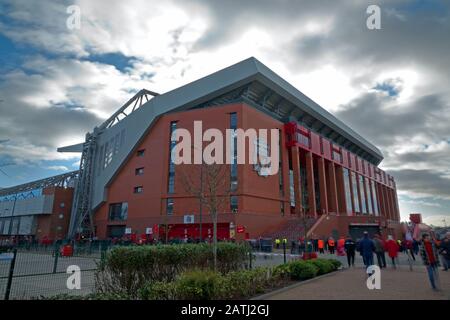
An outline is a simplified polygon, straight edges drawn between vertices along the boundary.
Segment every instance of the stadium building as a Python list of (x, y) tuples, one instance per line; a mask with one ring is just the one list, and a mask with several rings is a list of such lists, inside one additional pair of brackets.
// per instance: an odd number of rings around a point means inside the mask
[[(203, 130), (215, 127), (225, 134), (225, 129), (278, 129), (280, 134), (279, 171), (274, 175), (264, 174), (260, 166), (253, 164), (224, 164), (220, 166), (224, 173), (217, 188), (218, 208), (218, 237), (222, 239), (238, 239), (265, 237), (287, 237), (294, 240), (306, 230), (309, 236), (318, 237), (346, 235), (350, 233), (357, 237), (364, 230), (400, 235), (401, 226), (395, 182), (392, 177), (377, 167), (383, 158), (382, 153), (369, 142), (254, 58), (250, 58), (162, 95), (143, 89), (106, 121), (87, 135), (84, 143), (57, 149), (61, 152), (82, 152), (68, 233), (69, 237), (90, 233), (101, 239), (126, 236), (166, 239), (212, 237), (211, 207), (204, 201), (212, 187), (208, 178), (208, 166), (197, 164), (174, 165), (171, 151), (176, 142), (171, 138), (176, 129), (186, 129), (194, 135), (194, 121), (202, 121)], [(196, 192), (198, 186), (202, 192)]]

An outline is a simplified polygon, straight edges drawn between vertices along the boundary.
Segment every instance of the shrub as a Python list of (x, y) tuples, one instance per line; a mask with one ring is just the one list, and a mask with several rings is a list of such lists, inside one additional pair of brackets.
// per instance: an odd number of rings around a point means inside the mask
[(277, 278), (281, 280), (285, 279), (289, 279), (291, 276), (291, 264), (293, 263), (289, 263), (285, 264), (277, 265), (277, 266), (273, 268), (273, 277)]
[(228, 273), (224, 277), (223, 285), (225, 289), (221, 297), (223, 299), (233, 299), (246, 298), (265, 291), (265, 289), (272, 286), (275, 282), (269, 268), (261, 267), (250, 270), (242, 270)]
[(183, 300), (203, 300), (226, 299), (234, 299), (247, 298), (263, 292), (273, 284), (271, 275), (268, 268), (256, 268), (251, 270), (246, 270), (234, 271), (224, 275), (213, 271), (203, 271), (199, 270), (186, 272), (179, 276), (175, 281), (167, 283), (161, 282), (148, 283), (139, 290), (139, 298), (143, 299), (162, 300), (182, 299)]
[(164, 282), (158, 281), (156, 282), (148, 282), (141, 287), (138, 292), (138, 298), (145, 300), (172, 300), (177, 299), (176, 289), (175, 282)]
[(221, 274), (211, 271), (206, 271), (202, 272), (197, 270), (188, 272), (180, 276), (176, 283), (176, 291), (177, 299), (190, 300), (209, 300), (216, 299), (219, 295), (219, 290), (221, 285), (223, 281)]
[(338, 260), (334, 259), (330, 259), (327, 261), (329, 261), (333, 264), (334, 270), (338, 270), (342, 265), (342, 263)]
[[(176, 276), (189, 269), (197, 269), (204, 270), (213, 268), (213, 253), (212, 246), (208, 244), (181, 244), (176, 245), (137, 246), (127, 247), (117, 247), (108, 252), (101, 261), (98, 269), (96, 273), (96, 288), (98, 292), (110, 292), (129, 295), (135, 297), (140, 289), (145, 283), (158, 281), (169, 282), (174, 280)], [(217, 260), (218, 271), (223, 272), (227, 272), (240, 269), (247, 263), (248, 257), (249, 247), (243, 244), (225, 243), (218, 243)]]
[(332, 261), (321, 259), (316, 259), (314, 260), (308, 260), (307, 263), (311, 264), (317, 267), (317, 275), (322, 275), (333, 271), (334, 269), (334, 265), (330, 262)]
[(291, 278), (294, 280), (304, 280), (312, 278), (316, 276), (318, 271), (318, 269), (314, 264), (308, 263), (304, 261), (296, 261), (291, 263), (290, 267), (291, 273)]

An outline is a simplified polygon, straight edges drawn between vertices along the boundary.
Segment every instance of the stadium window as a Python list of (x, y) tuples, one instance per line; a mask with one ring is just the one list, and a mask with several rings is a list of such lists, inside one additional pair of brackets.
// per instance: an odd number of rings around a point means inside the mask
[(174, 202), (173, 198), (167, 198), (166, 203), (166, 211), (167, 215), (172, 215), (173, 213)]
[(175, 183), (175, 165), (173, 161), (172, 154), (173, 148), (175, 147), (176, 143), (176, 138), (172, 137), (177, 127), (177, 123), (178, 122), (174, 121), (170, 123), (170, 129), (169, 150), (169, 162), (168, 183), (168, 193), (174, 193)]
[(136, 186), (138, 187), (134, 187), (134, 193), (137, 194), (142, 193), (143, 191), (143, 186)]
[(137, 156), (139, 157), (143, 157), (145, 153), (145, 149), (142, 149), (137, 151)]
[(127, 220), (128, 210), (128, 205), (127, 201), (122, 203), (116, 203), (110, 204), (109, 209), (109, 220), (112, 221), (123, 221)]
[(142, 167), (140, 168), (136, 168), (135, 171), (135, 175), (139, 176), (144, 174), (144, 168)]
[(238, 197), (236, 196), (231, 196), (230, 199), (230, 208), (233, 213), (237, 213), (238, 211)]
[[(238, 176), (237, 155), (237, 136), (232, 134), (231, 144), (230, 151), (232, 152), (231, 156), (232, 160), (230, 174), (230, 187), (231, 191), (236, 191), (238, 187)], [(237, 129), (237, 124), (238, 120), (237, 117), (237, 113), (230, 113), (230, 129), (235, 130)]]

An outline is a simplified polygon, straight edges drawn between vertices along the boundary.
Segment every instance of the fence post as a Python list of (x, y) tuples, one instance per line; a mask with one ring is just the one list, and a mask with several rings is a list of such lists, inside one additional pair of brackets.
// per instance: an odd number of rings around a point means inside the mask
[(286, 243), (283, 238), (283, 250), (284, 260), (284, 264), (286, 264)]
[(252, 269), (252, 254), (253, 256), (252, 250), (250, 250), (249, 255), (249, 269)]
[(59, 246), (56, 246), (55, 251), (55, 255), (53, 269), (53, 273), (56, 273), (57, 269), (58, 260), (59, 254)]
[(13, 252), (13, 259), (11, 260), (9, 273), (8, 278), (7, 285), (5, 293), (5, 300), (9, 300), (10, 293), (13, 277), (17, 253), (17, 249), (14, 249)]

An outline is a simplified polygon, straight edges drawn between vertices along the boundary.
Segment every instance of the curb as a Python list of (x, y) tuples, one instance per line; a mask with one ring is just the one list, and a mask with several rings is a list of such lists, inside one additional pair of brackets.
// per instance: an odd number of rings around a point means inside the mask
[(264, 300), (274, 295), (287, 291), (316, 280), (330, 276), (343, 271), (343, 270), (347, 270), (344, 268), (342, 268), (335, 271), (306, 280), (295, 283), (286, 287), (281, 288), (249, 299), (250, 300)]

